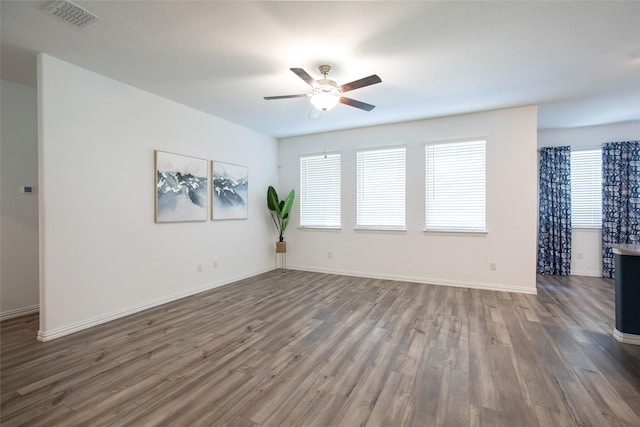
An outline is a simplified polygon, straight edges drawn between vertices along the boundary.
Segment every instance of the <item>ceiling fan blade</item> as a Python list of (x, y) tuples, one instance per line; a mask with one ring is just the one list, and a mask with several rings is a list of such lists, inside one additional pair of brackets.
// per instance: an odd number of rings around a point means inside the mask
[(297, 94), (295, 95), (290, 95), (272, 96), (268, 96), (263, 98), (266, 100), (274, 100), (281, 99), (296, 98), (300, 98), (307, 97), (310, 95), (304, 94)]
[(308, 73), (301, 68), (290, 68), (290, 70), (303, 80), (310, 86), (313, 87), (315, 86), (316, 82)]
[(347, 105), (367, 111), (369, 111), (374, 110), (375, 106), (370, 104), (359, 101), (349, 98), (344, 97), (340, 97), (339, 102), (343, 104)]
[(374, 74), (370, 76), (348, 83), (340, 86), (339, 89), (342, 93), (345, 93), (352, 90), (371, 85), (378, 83), (382, 81), (379, 76)]

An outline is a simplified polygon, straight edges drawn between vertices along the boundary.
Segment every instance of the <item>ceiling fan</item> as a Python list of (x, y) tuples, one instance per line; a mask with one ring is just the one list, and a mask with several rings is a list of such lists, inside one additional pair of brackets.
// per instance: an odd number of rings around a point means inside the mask
[(346, 92), (371, 85), (382, 82), (380, 77), (375, 74), (343, 85), (338, 86), (336, 82), (327, 78), (332, 68), (328, 65), (320, 65), (319, 70), (323, 77), (322, 79), (315, 80), (305, 71), (301, 68), (291, 68), (290, 70), (312, 87), (312, 94), (304, 94), (273, 96), (264, 97), (265, 100), (269, 100), (308, 97), (313, 105), (319, 110), (326, 111), (334, 107), (338, 102), (347, 105), (367, 111), (370, 111), (376, 107), (373, 105), (342, 96), (341, 95)]

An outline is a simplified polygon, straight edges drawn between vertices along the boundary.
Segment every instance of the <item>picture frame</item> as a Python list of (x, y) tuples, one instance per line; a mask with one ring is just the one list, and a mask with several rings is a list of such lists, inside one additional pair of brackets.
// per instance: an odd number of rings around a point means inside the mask
[(211, 188), (212, 200), (212, 220), (223, 220), (248, 219), (248, 167), (214, 160), (211, 163), (211, 168), (212, 184)]
[(209, 181), (208, 160), (179, 154), (155, 150), (155, 223), (161, 223), (207, 221), (208, 217), (209, 191)]

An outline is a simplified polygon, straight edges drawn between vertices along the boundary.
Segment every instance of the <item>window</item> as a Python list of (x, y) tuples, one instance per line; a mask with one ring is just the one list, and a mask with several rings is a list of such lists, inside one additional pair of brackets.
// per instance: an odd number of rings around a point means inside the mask
[(485, 147), (486, 143), (483, 139), (463, 142), (433, 144), (425, 146), (426, 160), (425, 158), (426, 174), (425, 226), (427, 231), (485, 232)]
[(340, 228), (341, 224), (341, 154), (331, 154), (300, 157), (300, 226), (312, 228)]
[(406, 147), (361, 151), (357, 151), (357, 227), (368, 229), (399, 230), (405, 230), (405, 179)]
[(601, 228), (602, 224), (602, 158), (601, 149), (596, 150), (574, 151), (571, 152), (571, 204), (572, 228)]

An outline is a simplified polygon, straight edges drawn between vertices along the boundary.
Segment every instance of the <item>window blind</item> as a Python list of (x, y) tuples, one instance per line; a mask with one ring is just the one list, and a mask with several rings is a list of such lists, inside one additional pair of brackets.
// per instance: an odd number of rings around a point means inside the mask
[(314, 228), (339, 228), (341, 224), (341, 156), (338, 152), (333, 154), (300, 157), (300, 226)]
[(360, 151), (357, 152), (357, 227), (368, 229), (405, 230), (405, 181), (406, 147), (394, 148)]
[(602, 158), (601, 149), (593, 150), (576, 151), (572, 150), (571, 155), (571, 204), (572, 228), (601, 228), (602, 224)]
[(425, 147), (426, 192), (425, 209), (425, 227), (427, 231), (482, 232), (486, 231), (485, 220), (485, 147), (486, 143), (483, 139), (463, 142), (431, 144)]

